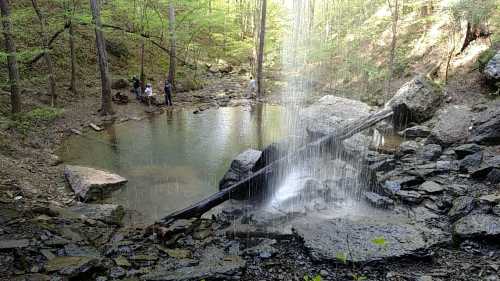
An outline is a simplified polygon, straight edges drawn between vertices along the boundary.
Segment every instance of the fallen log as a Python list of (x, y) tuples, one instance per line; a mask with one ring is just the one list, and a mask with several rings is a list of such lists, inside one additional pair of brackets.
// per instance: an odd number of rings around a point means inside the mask
[(313, 155), (330, 145), (335, 143), (339, 143), (393, 115), (392, 109), (385, 109), (376, 113), (357, 120), (348, 125), (343, 128), (339, 128), (329, 135), (322, 137), (275, 161), (263, 168), (257, 171), (250, 176), (238, 182), (226, 189), (220, 191), (184, 209), (175, 212), (167, 216), (160, 221), (160, 224), (169, 224), (178, 219), (188, 219), (196, 217), (200, 217), (209, 210), (231, 198), (233, 194), (237, 194), (247, 190), (250, 195), (256, 190), (267, 177), (271, 176), (282, 163), (289, 163)]

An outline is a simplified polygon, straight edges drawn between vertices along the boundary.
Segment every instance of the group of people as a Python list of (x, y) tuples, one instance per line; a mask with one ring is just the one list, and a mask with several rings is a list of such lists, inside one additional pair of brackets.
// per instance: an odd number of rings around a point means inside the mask
[[(151, 83), (147, 83), (144, 88), (142, 81), (135, 76), (132, 78), (133, 86), (133, 90), (134, 94), (139, 101), (147, 103), (149, 105), (154, 104), (155, 102), (153, 90)], [(171, 81), (167, 79), (164, 83), (164, 87), (165, 103), (166, 106), (173, 106), (172, 100), (172, 96), (173, 88)]]

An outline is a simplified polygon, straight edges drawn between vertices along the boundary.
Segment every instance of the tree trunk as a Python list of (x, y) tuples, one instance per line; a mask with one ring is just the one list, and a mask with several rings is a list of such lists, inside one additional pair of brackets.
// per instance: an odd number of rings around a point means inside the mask
[(145, 82), (144, 63), (144, 59), (145, 45), (144, 38), (141, 38), (140, 58), (140, 78), (139, 78), (141, 82), (141, 91), (144, 92), (146, 83)]
[(7, 0), (0, 0), (0, 7), (2, 19), (3, 32), (4, 38), (5, 50), (7, 54), (7, 62), (9, 74), (9, 82), (11, 90), (11, 109), (12, 113), (19, 113), (21, 110), (21, 105), (19, 91), (19, 86), (18, 84), (20, 80), (19, 73), (17, 66), (16, 53), (16, 49), (12, 34), (12, 30), (10, 16), (10, 10), (9, 5)]
[(102, 89), (101, 102), (102, 102), (101, 109), (101, 115), (110, 115), (114, 114), (112, 107), (111, 91), (111, 87), (110, 82), (108, 71), (108, 59), (106, 50), (105, 41), (104, 35), (102, 31), (102, 26), (100, 16), (100, 7), (96, 0), (90, 0), (93, 22), (95, 26), (96, 42), (97, 53), (99, 66), (100, 70)]
[(171, 86), (175, 87), (176, 61), (175, 62), (176, 53), (176, 45), (175, 22), (175, 9), (174, 5), (173, 0), (169, 0), (169, 11), (168, 16), (169, 22), (170, 44), (170, 58), (169, 62), (168, 81), (173, 85)]
[(259, 44), (259, 50), (257, 56), (257, 74), (256, 72), (257, 78), (257, 88), (258, 97), (262, 97), (263, 95), (264, 90), (263, 79), (263, 66), (264, 54), (265, 38), (266, 24), (267, 4), (267, 0), (262, 0), (261, 17), (260, 27)]
[(49, 39), (46, 30), (46, 20), (38, 6), (37, 0), (31, 0), (34, 9), (40, 22), (41, 31), (43, 48), (44, 48), (44, 58), (46, 63), (48, 74), (48, 93), (51, 98), (51, 107), (55, 106), (57, 98), (56, 87), (55, 74), (54, 72), (52, 59), (49, 50), (50, 46), (49, 45)]
[(72, 21), (70, 18), (69, 29), (69, 43), (70, 47), (71, 65), (71, 74), (70, 91), (74, 94), (76, 95), (78, 93), (76, 83), (76, 68), (77, 68), (75, 44), (74, 31), (74, 26)]
[(397, 29), (399, 17), (399, 0), (395, 0), (394, 5), (393, 7), (391, 4), (391, 0), (387, 0), (389, 7), (391, 11), (392, 19), (392, 35), (390, 52), (389, 63), (389, 72), (387, 84), (387, 94), (390, 95), (392, 88), (391, 90), (392, 79), (394, 75), (395, 52), (396, 51), (397, 41)]

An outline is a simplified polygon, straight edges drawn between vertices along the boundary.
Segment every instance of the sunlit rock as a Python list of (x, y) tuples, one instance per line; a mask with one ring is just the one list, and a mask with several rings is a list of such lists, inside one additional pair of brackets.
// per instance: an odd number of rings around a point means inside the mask
[(427, 143), (433, 143), (438, 144), (444, 147), (447, 147), (453, 144), (465, 143), (469, 135), (469, 128), (472, 123), (472, 114), (469, 108), (464, 106), (449, 106), (440, 112), (437, 123), (427, 140)]
[(65, 167), (64, 174), (65, 177), (76, 196), (83, 201), (88, 201), (100, 199), (123, 186), (127, 181), (126, 179), (118, 175), (109, 172), (81, 166), (71, 166), (69, 165)]
[[(257, 162), (261, 156), (262, 152), (257, 150), (252, 149), (248, 149), (237, 156), (231, 163), (230, 169), (226, 173), (219, 183), (219, 189), (223, 190), (244, 179), (252, 174), (252, 170)], [(245, 198), (245, 194), (239, 194), (234, 198)]]
[(402, 86), (392, 98), (386, 103), (386, 108), (392, 108), (394, 112), (394, 116), (393, 117), (395, 125), (400, 128), (405, 127), (405, 125), (411, 122), (415, 122), (419, 123), (430, 119), (439, 106), (441, 99), (441, 95), (435, 88), (430, 81), (423, 77), (419, 76), (413, 79)]

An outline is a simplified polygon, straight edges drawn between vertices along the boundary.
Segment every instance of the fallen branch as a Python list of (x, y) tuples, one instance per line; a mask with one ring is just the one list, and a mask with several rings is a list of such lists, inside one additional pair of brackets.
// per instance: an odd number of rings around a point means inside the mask
[(291, 163), (310, 156), (331, 144), (335, 143), (339, 143), (393, 115), (392, 109), (385, 109), (379, 112), (357, 120), (346, 126), (335, 131), (331, 134), (323, 137), (300, 148), (296, 151), (286, 156), (275, 161), (244, 179), (226, 189), (222, 190), (199, 202), (179, 211), (174, 212), (161, 220), (160, 224), (169, 224), (178, 219), (188, 219), (196, 217), (200, 217), (205, 213), (214, 207), (233, 197), (232, 195), (247, 191), (251, 195), (261, 186), (265, 179), (273, 174), (282, 163)]
[[(61, 34), (68, 28), (69, 28), (69, 24), (65, 24), (64, 27), (54, 33), (48, 42), (49, 50), (52, 49), (52, 45), (54, 42), (59, 36)], [(32, 68), (33, 63), (34, 64), (44, 56), (47, 50), (45, 50), (39, 54), (33, 58), (33, 59), (28, 62), (27, 63), (28, 67), (31, 68)]]

